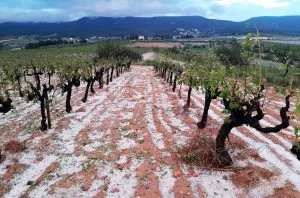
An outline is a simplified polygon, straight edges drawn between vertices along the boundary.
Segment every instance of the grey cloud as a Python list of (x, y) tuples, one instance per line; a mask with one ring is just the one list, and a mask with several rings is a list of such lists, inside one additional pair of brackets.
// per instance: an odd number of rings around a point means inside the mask
[[(75, 20), (87, 16), (114, 16), (112, 17), (121, 16), (167, 16), (190, 15), (198, 15), (207, 16), (210, 10), (200, 7), (201, 6), (184, 8), (177, 6), (176, 1), (172, 0), (98, 0), (54, 0), (50, 1), (43, 1), (43, 4), (40, 3), (30, 10), (22, 9), (10, 9), (4, 10), (0, 8), (0, 21), (52, 21), (66, 21)], [(27, 0), (19, 0), (24, 3)], [(38, 5), (41, 8), (37, 9)], [(15, 1), (17, 0), (10, 0)]]
[(182, 13), (185, 15), (197, 15), (206, 16), (207, 12), (207, 10), (201, 7), (190, 7), (185, 9), (184, 9)]
[(67, 15), (66, 15), (62, 12), (56, 12), (55, 14), (46, 10), (22, 11), (13, 12), (9, 12), (0, 9), (0, 22), (5, 22), (9, 21), (14, 22), (43, 22), (62, 21), (67, 21), (72, 19)]
[(222, 14), (225, 13), (225, 9), (224, 6), (215, 4), (210, 6), (210, 10), (214, 13), (218, 14)]

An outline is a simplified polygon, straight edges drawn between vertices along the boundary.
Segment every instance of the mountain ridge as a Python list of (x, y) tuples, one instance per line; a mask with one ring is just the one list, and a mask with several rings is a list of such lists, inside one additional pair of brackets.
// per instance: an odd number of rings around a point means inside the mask
[(211, 19), (200, 16), (179, 16), (145, 17), (133, 17), (129, 16), (125, 17), (84, 17), (75, 21), (63, 22), (4, 22), (0, 23), (0, 36), (5, 36), (12, 35), (16, 36), (37, 34), (40, 35), (45, 35), (56, 34), (59, 36), (72, 36), (89, 37), (97, 35), (98, 36), (127, 36), (131, 34), (138, 34), (151, 36), (158, 35), (176, 35), (176, 30), (180, 28), (188, 30), (193, 29), (198, 29), (202, 35), (211, 35), (215, 34), (222, 35), (227, 35), (242, 34), (252, 32), (256, 32), (257, 27), (261, 33), (296, 34), (300, 34), (300, 16), (293, 15), (291, 16), (280, 16), (282, 17), (270, 16), (254, 17), (245, 21), (237, 22), (226, 20)]

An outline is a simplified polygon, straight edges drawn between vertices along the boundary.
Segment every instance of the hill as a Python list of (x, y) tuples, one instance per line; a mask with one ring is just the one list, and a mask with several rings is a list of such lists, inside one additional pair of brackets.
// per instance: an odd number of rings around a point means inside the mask
[(187, 30), (196, 29), (200, 30), (200, 34), (231, 34), (241, 34), (256, 31), (255, 26), (262, 32), (267, 33), (292, 34), (300, 34), (300, 16), (268, 17), (260, 17), (252, 18), (246, 21), (239, 22), (211, 19), (199, 16), (179, 16), (177, 17), (119, 17), (115, 18), (111, 17), (85, 17), (75, 21), (54, 23), (37, 23), (29, 22), (25, 23), (15, 22), (8, 22), (0, 23), (0, 36), (5, 36), (12, 35), (16, 36), (25, 35), (34, 35), (32, 34), (45, 35), (56, 34), (59, 36), (74, 36), (89, 37), (97, 35), (100, 36), (126, 36), (131, 34), (156, 35), (176, 35), (176, 30), (180, 28)]

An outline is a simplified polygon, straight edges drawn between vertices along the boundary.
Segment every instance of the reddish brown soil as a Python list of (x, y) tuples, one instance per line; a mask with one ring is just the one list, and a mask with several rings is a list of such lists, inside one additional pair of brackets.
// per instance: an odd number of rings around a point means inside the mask
[(297, 198), (299, 197), (299, 193), (292, 184), (291, 184), (287, 182), (284, 187), (283, 187), (276, 189), (276, 190), (273, 195), (268, 196), (268, 198), (275, 198), (273, 197), (280, 198)]
[(25, 150), (25, 144), (18, 141), (13, 140), (8, 142), (4, 145), (4, 149), (6, 152), (13, 153), (19, 153)]
[[(294, 178), (300, 177), (300, 166), (296, 166), (296, 157), (290, 154), (289, 149), (286, 142), (291, 143), (293, 136), (288, 134), (266, 135), (259, 135), (245, 127), (240, 127), (230, 134), (230, 142), (226, 143), (235, 163), (231, 169), (203, 169), (182, 163), (178, 152), (183, 145), (187, 146), (196, 134), (210, 135), (214, 140), (222, 123), (218, 120), (224, 118), (222, 112), (222, 105), (214, 101), (211, 110), (219, 119), (210, 114), (207, 128), (203, 130), (197, 130), (196, 123), (200, 119), (203, 108), (204, 98), (200, 92), (193, 91), (191, 108), (183, 113), (183, 108), (187, 95), (187, 87), (183, 86), (180, 100), (177, 92), (173, 93), (170, 86), (155, 75), (152, 67), (134, 66), (131, 71), (125, 73), (101, 90), (95, 85), (96, 94), (90, 94), (86, 104), (80, 101), (84, 93), (85, 86), (73, 90), (72, 103), (73, 111), (69, 114), (63, 112), (64, 106), (64, 97), (59, 98), (53, 110), (53, 129), (43, 132), (37, 130), (40, 120), (38, 105), (25, 107), (18, 115), (10, 115), (0, 127), (0, 132), (10, 129), (9, 133), (0, 133), (0, 147), (6, 148), (5, 143), (14, 140), (19, 140), (2, 153), (7, 157), (0, 166), (0, 196), (17, 197), (23, 196), (34, 197), (47, 197), (51, 195), (55, 197), (247, 197), (257, 189), (263, 189), (265, 183), (275, 186), (268, 192), (258, 192), (255, 197), (296, 197), (300, 190)], [(272, 117), (264, 119), (274, 125), (279, 116), (269, 108), (275, 109), (275, 105), (266, 106), (266, 112)], [(26, 142), (27, 150), (20, 149), (21, 142)], [(159, 46), (169, 47), (167, 43), (160, 43)], [(30, 126), (28, 120), (38, 121)], [(285, 182), (285, 186), (276, 184), (280, 181)], [(19, 120), (20, 124), (15, 126), (15, 120)], [(32, 185), (26, 185), (27, 181), (32, 181)], [(279, 137), (287, 141), (283, 143)]]
[(237, 187), (242, 188), (250, 189), (256, 185), (257, 185), (258, 182), (263, 179), (270, 180), (274, 175), (274, 173), (266, 169), (254, 167), (246, 167), (245, 169), (236, 171), (236, 175), (235, 173), (232, 177), (232, 181)]
[(169, 48), (178, 47), (182, 47), (184, 46), (179, 43), (175, 43), (161, 42), (137, 42), (130, 46), (136, 47), (140, 47), (153, 48)]

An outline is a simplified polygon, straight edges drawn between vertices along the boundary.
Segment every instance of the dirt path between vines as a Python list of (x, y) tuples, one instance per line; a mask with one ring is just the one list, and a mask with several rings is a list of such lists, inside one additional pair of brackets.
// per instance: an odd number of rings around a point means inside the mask
[[(186, 99), (187, 87), (183, 87), (181, 100), (177, 92), (173, 93), (170, 86), (155, 75), (153, 67), (141, 66), (133, 66), (132, 70), (123, 74), (102, 90), (96, 89), (96, 94), (89, 96), (87, 104), (80, 101), (83, 94), (84, 86), (74, 91), (72, 98), (73, 112), (69, 114), (64, 113), (64, 97), (59, 96), (53, 111), (53, 128), (44, 133), (37, 130), (40, 118), (38, 104), (30, 103), (24, 103), (8, 114), (0, 116), (0, 147), (11, 140), (25, 141), (26, 148), (23, 152), (16, 154), (4, 152), (6, 158), (0, 165), (0, 197), (139, 197), (285, 197), (299, 197), (300, 189), (300, 162), (289, 152), (293, 139), (293, 127), (300, 124), (296, 119), (291, 122), (293, 126), (277, 134), (264, 135), (250, 128), (242, 127), (234, 130), (230, 136), (230, 142), (239, 145), (231, 154), (235, 162), (236, 171), (210, 171), (184, 165), (178, 160), (177, 149), (186, 143), (196, 133), (209, 133), (216, 135), (222, 121), (222, 104), (218, 101), (214, 101), (211, 110), (207, 129), (199, 132), (195, 124), (198, 120), (203, 109), (204, 97), (199, 90), (192, 93), (192, 109), (186, 114), (182, 114), (182, 107)], [(266, 117), (262, 124), (267, 125), (278, 123), (279, 118), (276, 111), (280, 105), (279, 97), (274, 96), (278, 102), (268, 104), (266, 110), (270, 116)]]

